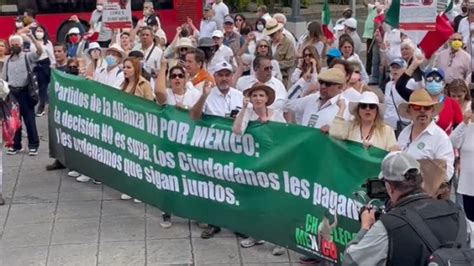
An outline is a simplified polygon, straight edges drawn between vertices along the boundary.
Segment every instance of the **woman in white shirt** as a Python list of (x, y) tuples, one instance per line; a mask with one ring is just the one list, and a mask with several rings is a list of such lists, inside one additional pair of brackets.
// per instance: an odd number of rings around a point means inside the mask
[[(43, 26), (39, 25), (33, 30), (34, 37), (40, 42), (43, 47), (43, 52), (40, 56), (37, 62), (35, 67), (31, 66), (30, 65), (30, 69), (36, 73), (38, 81), (39, 93), (39, 97), (40, 99), (37, 111), (37, 116), (39, 117), (45, 115), (45, 107), (48, 102), (48, 96), (47, 92), (48, 86), (50, 82), (51, 73), (50, 71), (51, 67), (55, 67), (56, 63), (53, 50), (53, 46), (49, 38), (48, 34), (46, 30)], [(34, 47), (33, 45), (30, 46)]]
[(268, 107), (274, 102), (275, 98), (275, 91), (270, 87), (265, 85), (257, 84), (252, 87), (244, 91), (245, 96), (244, 101), (243, 107), (234, 122), (233, 128), (233, 132), (240, 135), (244, 133), (247, 127), (249, 121), (259, 121), (265, 123), (269, 121), (273, 121), (286, 123), (282, 113), (274, 110)]
[(326, 53), (327, 47), (325, 43), (325, 39), (323, 31), (322, 26), (319, 21), (313, 21), (308, 24), (307, 28), (307, 32), (298, 40), (298, 45), (296, 55), (298, 57), (302, 57), (304, 48), (310, 45), (315, 47), (319, 55), (325, 55)]
[(364, 65), (361, 60), (359, 56), (355, 53), (354, 52), (354, 42), (351, 37), (347, 34), (342, 34), (339, 40), (339, 50), (341, 51), (344, 60), (357, 62), (360, 66), (360, 72), (362, 80), (365, 84), (368, 84), (369, 80), (369, 78)]
[(450, 138), (454, 148), (460, 150), (460, 171), (457, 192), (463, 196), (463, 205), (467, 218), (472, 222), (474, 222), (474, 180), (473, 176), (474, 170), (474, 124), (472, 120), (472, 113), (474, 110), (474, 106), (471, 102), (470, 111), (464, 114), (464, 122), (457, 126), (451, 135)]
[(303, 96), (308, 94), (308, 92), (316, 91), (318, 88), (318, 74), (321, 69), (321, 62), (320, 57), (316, 48), (311, 45), (309, 45), (304, 48), (302, 52), (303, 58), (299, 60), (298, 67), (294, 71), (291, 76), (292, 86), (289, 91), (292, 98)]
[(197, 101), (201, 95), (201, 94), (198, 90), (191, 86), (186, 86), (187, 79), (185, 69), (178, 65), (170, 68), (169, 73), (169, 79), (171, 88), (166, 88), (166, 76), (167, 64), (168, 64), (166, 60), (162, 60), (161, 66), (158, 74), (157, 81), (155, 87), (155, 93), (158, 104), (163, 105), (173, 105), (179, 108), (186, 109), (186, 110), (193, 106)]
[(85, 73), (86, 77), (93, 77), (97, 69), (105, 68), (106, 67), (106, 63), (103, 57), (103, 53), (101, 48), (99, 44), (97, 42), (93, 42), (89, 44), (89, 48), (86, 50), (85, 55), (86, 53), (88, 60), (89, 58), (89, 62), (86, 68), (86, 72)]

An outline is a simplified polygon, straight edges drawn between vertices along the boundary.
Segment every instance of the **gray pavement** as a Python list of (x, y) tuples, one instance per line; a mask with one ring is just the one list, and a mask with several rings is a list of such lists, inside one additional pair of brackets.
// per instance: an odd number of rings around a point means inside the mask
[(279, 258), (271, 254), (273, 245), (268, 243), (264, 245), (246, 249), (240, 247), (238, 238), (231, 232), (224, 230), (213, 239), (205, 240), (200, 238), (201, 229), (194, 222), (184, 219), (173, 217), (173, 227), (169, 229), (160, 228), (161, 212), (157, 209), (146, 204), (120, 200), (120, 193), (104, 185), (95, 185), (91, 183), (77, 183), (74, 178), (68, 177), (66, 170), (47, 172), (44, 166), (52, 162), (48, 155), (47, 117), (42, 117), (37, 119), (41, 142), (39, 156), (31, 157), (26, 154), (10, 155), (3, 155), (3, 193), (7, 202), (6, 206), (0, 206), (0, 265), (14, 266), (39, 265), (192, 265), (297, 265), (299, 255), (291, 250)]

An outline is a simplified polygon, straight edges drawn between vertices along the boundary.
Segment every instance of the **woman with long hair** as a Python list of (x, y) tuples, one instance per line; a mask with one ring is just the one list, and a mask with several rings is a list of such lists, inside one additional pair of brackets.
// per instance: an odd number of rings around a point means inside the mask
[(129, 94), (144, 98), (153, 101), (154, 97), (151, 85), (141, 74), (141, 68), (140, 61), (135, 58), (126, 58), (123, 62), (124, 81), (121, 86), (121, 90)]
[(319, 87), (318, 79), (318, 74), (321, 69), (321, 64), (320, 57), (315, 47), (311, 45), (307, 45), (303, 50), (303, 58), (299, 60), (298, 66), (293, 72), (290, 80), (292, 85), (289, 91), (290, 98), (296, 98), (301, 97), (308, 94), (316, 91)]
[(359, 56), (355, 53), (354, 52), (354, 42), (351, 37), (347, 34), (342, 34), (339, 40), (339, 47), (338, 47), (342, 54), (342, 58), (345, 60), (349, 61), (353, 61), (357, 62), (360, 66), (361, 74), (362, 81), (366, 84), (368, 84), (369, 80), (369, 78), (363, 63), (362, 62)]
[(106, 67), (106, 63), (103, 56), (103, 52), (101, 47), (100, 47), (99, 43), (95, 42), (93, 42), (89, 44), (89, 48), (87, 49), (85, 53), (87, 56), (89, 60), (89, 62), (86, 68), (86, 77), (93, 77), (95, 73), (96, 69), (98, 69)]
[(454, 79), (451, 83), (447, 84), (445, 88), (447, 95), (457, 101), (460, 105), (463, 112), (464, 113), (469, 112), (471, 109), (471, 104), (472, 102), (470, 92), (468, 86), (468, 85), (465, 80), (461, 79)]
[(309, 23), (307, 27), (307, 33), (300, 38), (298, 42), (298, 48), (295, 55), (299, 58), (303, 56), (303, 49), (308, 46), (314, 46), (316, 49), (319, 55), (325, 55), (327, 50), (326, 39), (323, 32), (322, 26), (320, 22), (315, 20)]
[(32, 32), (35, 39), (39, 41), (43, 47), (43, 51), (33, 70), (37, 75), (39, 91), (39, 99), (40, 99), (36, 115), (39, 117), (45, 115), (45, 108), (48, 102), (48, 86), (50, 82), (51, 74), (51, 67), (55, 67), (56, 61), (54, 55), (52, 42), (49, 40), (49, 36), (47, 31), (45, 27), (39, 24)]
[(235, 29), (237, 33), (242, 34), (241, 32), (244, 28), (248, 27), (246, 20), (246, 17), (242, 14), (236, 14), (234, 20)]
[(354, 141), (362, 143), (366, 148), (373, 146), (389, 151), (397, 149), (397, 141), (395, 135), (394, 130), (383, 122), (383, 112), (384, 108), (383, 104), (380, 104), (378, 96), (372, 92), (367, 91), (363, 92), (358, 102), (349, 102), (349, 108), (350, 112), (354, 117), (352, 121), (348, 122), (344, 120), (343, 115), (346, 108), (346, 99), (339, 99), (337, 103), (339, 110), (334, 120), (329, 132), (330, 136), (340, 139)]

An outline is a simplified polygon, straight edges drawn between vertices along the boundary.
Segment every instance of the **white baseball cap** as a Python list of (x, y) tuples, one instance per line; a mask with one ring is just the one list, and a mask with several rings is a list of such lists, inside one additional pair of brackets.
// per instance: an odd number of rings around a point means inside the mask
[(227, 70), (231, 72), (233, 72), (233, 70), (232, 65), (225, 61), (221, 61), (217, 63), (216, 63), (213, 69), (214, 71), (214, 73), (216, 73), (223, 70)]
[(212, 35), (212, 37), (214, 37), (223, 38), (224, 36), (223, 32), (220, 30), (215, 30)]

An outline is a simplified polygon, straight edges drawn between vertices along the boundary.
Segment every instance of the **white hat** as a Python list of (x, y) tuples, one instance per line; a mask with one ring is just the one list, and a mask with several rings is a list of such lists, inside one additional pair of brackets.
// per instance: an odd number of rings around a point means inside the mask
[(10, 92), (8, 84), (5, 80), (0, 79), (0, 99), (4, 100)]
[(80, 34), (80, 32), (79, 28), (75, 27), (73, 27), (70, 29), (69, 30), (67, 35), (76, 34)]
[(85, 51), (87, 55), (90, 55), (90, 52), (94, 50), (98, 50), (102, 51), (102, 49), (99, 44), (100, 43), (94, 42), (90, 42), (92, 43), (89, 43), (88, 49)]
[(180, 38), (174, 48), (177, 50), (177, 49), (184, 48), (196, 48), (191, 39), (187, 37), (183, 37), (181, 38)]
[(121, 54), (121, 58), (124, 59), (125, 59), (126, 55), (126, 53), (119, 44), (116, 43), (112, 45), (108, 48), (107, 47), (106, 54), (109, 51), (115, 51)]
[(358, 102), (350, 102), (349, 105), (349, 110), (352, 115), (356, 115), (357, 113), (357, 109), (359, 104), (377, 104), (378, 106), (378, 111), (381, 116), (383, 116), (384, 106), (384, 105), (379, 102), (379, 98), (374, 92), (368, 91), (364, 91), (361, 95)]
[(268, 35), (268, 36), (276, 32), (284, 27), (284, 25), (278, 22), (276, 19), (272, 18), (268, 20), (265, 26), (265, 28), (263, 32), (263, 34)]
[(214, 37), (223, 38), (224, 36), (223, 32), (219, 30), (215, 30), (212, 35), (212, 37)]
[(231, 72), (233, 72), (233, 70), (232, 65), (225, 61), (221, 61), (217, 63), (216, 63), (213, 69), (214, 71), (214, 73), (216, 73), (222, 70), (227, 70)]
[(353, 29), (357, 29), (357, 20), (353, 18), (349, 18), (347, 19), (343, 22), (343, 26), (344, 25), (348, 27)]

